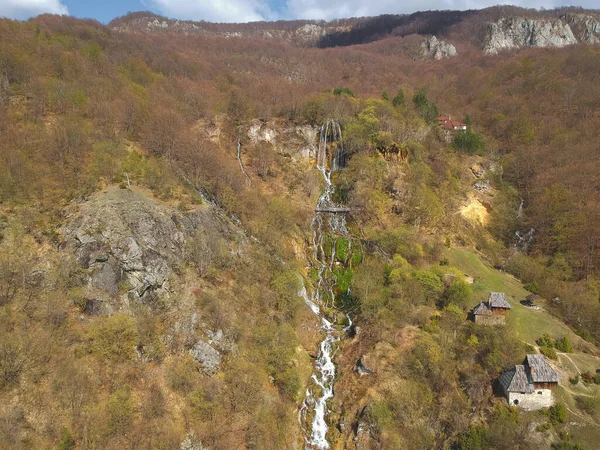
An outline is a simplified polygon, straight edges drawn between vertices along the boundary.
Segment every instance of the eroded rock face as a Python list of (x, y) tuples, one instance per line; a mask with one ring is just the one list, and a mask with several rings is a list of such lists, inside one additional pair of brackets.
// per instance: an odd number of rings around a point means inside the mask
[(561, 17), (564, 22), (568, 23), (578, 40), (590, 44), (600, 44), (600, 21), (592, 16), (584, 14), (568, 14)]
[(560, 20), (534, 19), (530, 19), (518, 17), (510, 17), (501, 19), (488, 25), (488, 33), (484, 47), (484, 52), (488, 54), (496, 54), (502, 51), (527, 47), (562, 47), (578, 43), (569, 25)]
[[(97, 194), (87, 201), (72, 208), (71, 215), (62, 230), (65, 241), (62, 246), (65, 251), (72, 251), (83, 268), (87, 271), (88, 289), (98, 295), (96, 305), (103, 302), (107, 309), (102, 312), (107, 313), (126, 308), (130, 301), (140, 301), (151, 304), (154, 300), (168, 298), (170, 290), (170, 278), (177, 267), (184, 262), (188, 240), (197, 233), (205, 233), (212, 239), (234, 232), (225, 221), (208, 206), (186, 214), (139, 193), (113, 186), (105, 192)], [(118, 300), (110, 306), (105, 301), (110, 298)]]
[(426, 59), (430, 59), (439, 60), (450, 57), (456, 56), (457, 54), (456, 48), (451, 44), (437, 39), (436, 36), (432, 36), (432, 37), (426, 40), (422, 45), (423, 50), (423, 54)]
[(188, 351), (200, 365), (205, 374), (209, 376), (214, 376), (217, 372), (222, 359), (220, 352), (208, 343), (203, 341), (199, 341), (194, 344), (194, 346)]
[(180, 450), (208, 450), (203, 445), (201, 441), (197, 438), (194, 432), (189, 432), (186, 436), (180, 445)]

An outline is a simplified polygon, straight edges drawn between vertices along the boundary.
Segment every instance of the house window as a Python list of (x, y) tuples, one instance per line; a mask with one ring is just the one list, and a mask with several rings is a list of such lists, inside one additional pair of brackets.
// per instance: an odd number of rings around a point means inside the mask
[(520, 404), (519, 403), (519, 401), (520, 400), (516, 399), (512, 402), (516, 405)]
[(538, 394), (542, 395), (542, 391), (538, 391)]

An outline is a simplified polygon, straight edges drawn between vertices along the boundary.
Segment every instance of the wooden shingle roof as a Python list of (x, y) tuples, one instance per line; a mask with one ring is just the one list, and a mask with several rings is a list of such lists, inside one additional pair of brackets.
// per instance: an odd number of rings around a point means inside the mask
[(538, 354), (528, 354), (523, 363), (528, 365), (530, 369), (530, 377), (534, 383), (559, 383), (559, 376), (546, 361), (544, 355)]
[(490, 308), (498, 308), (511, 309), (511, 305), (506, 299), (504, 293), (496, 292), (491, 292), (489, 295), (488, 301)]
[(473, 310), (473, 314), (476, 315), (492, 315), (492, 310), (488, 307), (486, 303), (482, 302), (480, 304), (476, 306)]
[(500, 375), (499, 380), (501, 384), (506, 392), (513, 392), (530, 393), (534, 392), (534, 386), (530, 381), (525, 366), (523, 365), (516, 365), (514, 368), (507, 371)]

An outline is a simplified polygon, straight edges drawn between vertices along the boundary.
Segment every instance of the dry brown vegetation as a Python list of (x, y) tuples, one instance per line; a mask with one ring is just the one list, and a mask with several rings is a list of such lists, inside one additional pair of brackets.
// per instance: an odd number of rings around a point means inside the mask
[[(43, 15), (24, 23), (0, 19), (0, 330), (0, 446), (11, 448), (177, 448), (191, 430), (210, 448), (294, 448), (302, 440), (295, 415), (311, 370), (306, 351), (317, 339), (314, 320), (297, 295), (297, 272), (302, 272), (311, 210), (318, 196), (319, 174), (294, 165), (268, 145), (249, 142), (244, 132), (250, 120), (277, 117), (278, 123), (319, 125), (330, 116), (341, 121), (350, 158), (347, 169), (335, 177), (338, 197), (354, 209), (352, 228), (367, 250), (363, 263), (353, 268), (354, 293), (347, 306), (366, 329), (360, 344), (351, 343), (342, 361), (342, 375), (351, 377), (352, 359), (372, 344), (386, 361), (378, 398), (360, 417), (350, 394), (341, 398), (333, 417), (348, 426), (333, 438), (346, 443), (359, 418), (371, 421), (376, 442), (384, 448), (432, 448), (454, 443), (479, 422), (487, 424), (491, 445), (508, 448), (520, 441), (529, 424), (513, 411), (490, 406), (490, 380), (521, 357), (524, 350), (508, 330), (485, 331), (463, 323), (470, 296), (461, 273), (440, 264), (443, 245), (474, 244), (494, 265), (504, 266), (545, 297), (561, 297), (553, 311), (592, 342), (600, 339), (598, 276), (600, 261), (600, 49), (583, 45), (557, 50), (531, 50), (486, 57), (474, 46), (464, 26), (448, 31), (462, 57), (434, 63), (415, 61), (404, 51), (417, 39), (409, 28), (368, 44), (326, 49), (294, 47), (283, 42), (170, 34), (158, 35), (118, 33), (95, 22)], [(190, 243), (173, 298), (190, 303), (211, 329), (227, 329), (237, 346), (238, 357), (225, 358), (223, 370), (214, 378), (202, 376), (187, 351), (194, 339), (183, 332), (167, 343), (163, 338), (175, 321), (176, 304), (141, 305), (137, 311), (100, 317), (89, 314), (87, 299), (81, 295), (86, 281), (80, 265), (60, 247), (59, 225), (67, 220), (64, 208), (116, 183), (186, 211), (203, 206), (196, 187), (258, 239), (240, 259), (232, 258), (224, 236), (197, 235)], [(494, 197), (489, 199), (491, 222), (487, 230), (466, 222), (457, 213), (473, 181), (466, 165), (472, 161), (446, 144), (428, 118), (435, 103), (439, 112), (470, 118), (483, 139)], [(537, 228), (529, 255), (512, 253), (514, 231)], [(247, 168), (254, 182), (249, 187), (235, 157), (236, 140), (242, 140)], [(413, 95), (423, 90), (430, 108), (412, 104)], [(384, 89), (392, 98), (401, 87), (404, 103), (380, 99)], [(360, 397), (369, 386), (342, 381)], [(415, 331), (408, 344), (397, 336), (401, 327)], [(357, 97), (331, 94), (334, 87), (345, 87)], [(218, 140), (208, 136), (212, 127), (221, 130)], [(518, 218), (519, 195), (524, 199), (524, 213)], [(386, 153), (396, 147), (397, 159)], [(283, 269), (276, 256), (289, 263)]]

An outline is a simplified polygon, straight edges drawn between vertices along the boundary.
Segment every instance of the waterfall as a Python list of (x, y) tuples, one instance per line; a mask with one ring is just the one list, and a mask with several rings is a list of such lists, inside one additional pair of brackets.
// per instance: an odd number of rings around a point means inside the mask
[(520, 199), (520, 203), (518, 209), (517, 215), (516, 217), (517, 219), (522, 217), (522, 216), (524, 201), (521, 197)]
[[(331, 241), (330, 255), (325, 251), (324, 239), (330, 235), (347, 235), (345, 214), (334, 212), (318, 212), (319, 208), (335, 207), (332, 197), (334, 189), (331, 179), (332, 172), (343, 169), (345, 162), (341, 128), (338, 122), (329, 119), (321, 128), (320, 139), (317, 157), (317, 167), (323, 176), (325, 188), (317, 203), (317, 209), (311, 222), (313, 254), (313, 262), (317, 270), (317, 283), (310, 299), (304, 286), (299, 293), (310, 308), (321, 320), (321, 329), (326, 334), (319, 347), (319, 352), (315, 364), (315, 371), (312, 377), (314, 384), (320, 391), (316, 398), (312, 388), (307, 388), (305, 400), (299, 412), (299, 421), (303, 426), (307, 449), (329, 449), (330, 445), (326, 437), (329, 428), (326, 421), (328, 411), (327, 402), (334, 396), (334, 383), (336, 367), (333, 361), (333, 353), (334, 343), (340, 340), (342, 335), (347, 329), (340, 331), (324, 315), (322, 307), (335, 309), (335, 292), (336, 282), (334, 274), (337, 239)], [(308, 413), (313, 412), (311, 428), (307, 430)], [(327, 154), (330, 147), (334, 154)]]
[(519, 230), (515, 232), (515, 243), (513, 247), (516, 254), (522, 250), (526, 254), (533, 239), (533, 236), (535, 232), (535, 228), (531, 228), (531, 229), (522, 235)]

